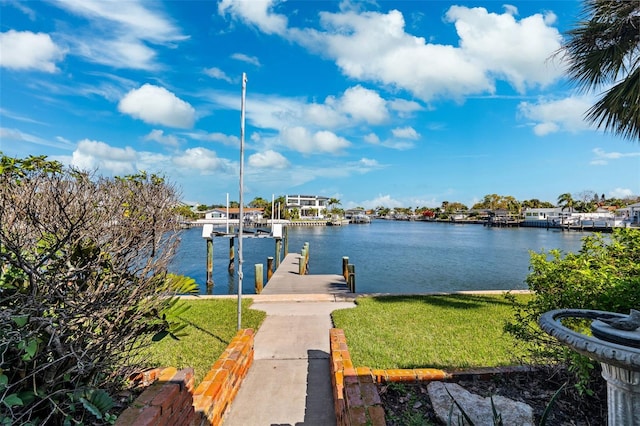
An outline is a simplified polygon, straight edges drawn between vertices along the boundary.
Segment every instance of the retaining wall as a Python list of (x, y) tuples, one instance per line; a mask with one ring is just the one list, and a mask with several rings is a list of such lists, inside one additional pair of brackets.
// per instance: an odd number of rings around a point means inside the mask
[(144, 426), (148, 425), (189, 426), (220, 425), (224, 415), (237, 393), (254, 359), (254, 330), (246, 329), (238, 332), (198, 386), (194, 390), (194, 376), (192, 367), (179, 371), (172, 367), (147, 371), (134, 378), (149, 387), (117, 418), (116, 426)]
[(378, 391), (376, 383), (401, 382), (412, 382), (450, 379), (451, 375), (439, 369), (371, 369), (367, 367), (354, 367), (349, 352), (344, 331), (333, 327), (330, 331), (330, 363), (335, 412), (338, 426), (381, 426), (386, 425), (384, 411)]

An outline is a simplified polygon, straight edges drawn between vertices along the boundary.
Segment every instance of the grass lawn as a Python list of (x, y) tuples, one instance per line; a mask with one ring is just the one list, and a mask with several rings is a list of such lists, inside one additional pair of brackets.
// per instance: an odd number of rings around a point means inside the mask
[[(146, 348), (143, 355), (145, 364), (150, 367), (163, 367), (172, 366), (177, 368), (194, 367), (195, 380), (198, 384), (237, 333), (237, 299), (190, 299), (183, 301), (191, 307), (181, 315), (182, 320), (189, 324), (183, 331), (188, 334), (177, 341), (168, 337)], [(252, 301), (245, 298), (242, 302), (242, 328), (252, 328), (257, 331), (266, 316), (265, 312), (248, 309)]]
[[(518, 358), (524, 356), (524, 351), (515, 346), (515, 340), (503, 332), (503, 322), (514, 314), (510, 302), (500, 295), (436, 295), (432, 296), (394, 296), (357, 298), (357, 308), (334, 311), (332, 316), (335, 326), (344, 330), (354, 365), (385, 369), (396, 368), (439, 368), (446, 369), (476, 367), (490, 367), (515, 364)], [(531, 295), (517, 295), (517, 301), (525, 302)]]

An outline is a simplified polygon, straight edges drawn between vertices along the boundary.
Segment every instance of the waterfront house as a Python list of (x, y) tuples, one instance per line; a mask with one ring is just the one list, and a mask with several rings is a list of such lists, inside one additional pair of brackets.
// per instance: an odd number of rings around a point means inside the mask
[(551, 218), (557, 218), (563, 211), (559, 208), (527, 208), (523, 210), (524, 221), (545, 221)]
[[(540, 226), (545, 225), (554, 226), (571, 225), (569, 226), (600, 227), (607, 228), (605, 227), (625, 226), (624, 221), (624, 216), (620, 216), (620, 211), (616, 214), (608, 208), (599, 208), (594, 212), (587, 213), (558, 208), (528, 208), (523, 211), (524, 221), (524, 226)], [(640, 205), (638, 208), (640, 214)]]
[[(217, 208), (209, 210), (205, 212), (205, 219), (227, 219), (227, 208)], [(248, 219), (256, 217), (261, 219), (263, 214), (264, 209), (260, 208), (243, 208), (243, 214), (246, 220)], [(238, 221), (239, 216), (240, 212), (240, 208), (228, 208), (229, 219)]]
[(640, 226), (640, 203), (635, 203), (626, 207), (615, 210), (615, 215), (616, 219), (622, 220), (632, 226)]
[(299, 213), (300, 218), (324, 218), (327, 210), (328, 197), (313, 195), (286, 195), (285, 199), (286, 209), (290, 214), (296, 209)]

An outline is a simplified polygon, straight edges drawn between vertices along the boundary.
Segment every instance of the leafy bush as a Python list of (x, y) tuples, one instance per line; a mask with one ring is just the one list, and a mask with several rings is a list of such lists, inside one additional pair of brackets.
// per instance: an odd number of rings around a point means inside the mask
[[(564, 308), (601, 310), (629, 314), (630, 309), (640, 307), (640, 230), (631, 228), (618, 228), (608, 237), (598, 234), (594, 234), (583, 239), (583, 244), (579, 253), (568, 253), (564, 255), (558, 250), (531, 254), (530, 273), (526, 279), (529, 289), (534, 292), (534, 297), (524, 305), (514, 304), (515, 319), (505, 325), (505, 330), (519, 339), (528, 347), (535, 359), (542, 363), (560, 362), (565, 363), (577, 374), (579, 391), (588, 391), (588, 379), (596, 369), (595, 363), (563, 346), (555, 339), (544, 332), (536, 325), (540, 315), (551, 310)], [(572, 326), (585, 329), (586, 325), (582, 322), (574, 322)]]
[(39, 156), (18, 160), (0, 154), (0, 424), (68, 424), (80, 422), (95, 424), (113, 423), (111, 395), (124, 385), (124, 378), (138, 367), (130, 363), (138, 349), (167, 334), (175, 336), (182, 326), (170, 318), (182, 309), (174, 293), (192, 291), (195, 287), (193, 280), (167, 275), (167, 267), (178, 241), (177, 225), (171, 210), (176, 204), (176, 191), (160, 177), (143, 173), (123, 178), (97, 178), (88, 173), (63, 167), (60, 163)]

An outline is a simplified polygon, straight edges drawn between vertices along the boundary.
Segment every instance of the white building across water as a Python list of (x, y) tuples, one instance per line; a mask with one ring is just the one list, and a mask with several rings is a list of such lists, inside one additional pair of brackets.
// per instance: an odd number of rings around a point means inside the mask
[(553, 226), (574, 225), (604, 227), (623, 227), (638, 224), (640, 215), (640, 202), (625, 208), (614, 211), (604, 208), (599, 208), (594, 212), (587, 213), (581, 212), (575, 212), (570, 209), (554, 208), (528, 208), (523, 211), (524, 221), (524, 225), (538, 223), (536, 224), (544, 223)]
[(328, 197), (313, 195), (286, 195), (285, 200), (287, 212), (288, 210), (291, 215), (297, 210), (300, 218), (324, 218), (327, 210)]

